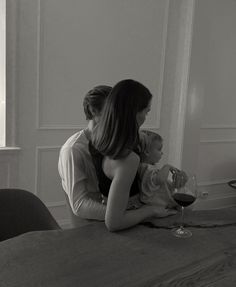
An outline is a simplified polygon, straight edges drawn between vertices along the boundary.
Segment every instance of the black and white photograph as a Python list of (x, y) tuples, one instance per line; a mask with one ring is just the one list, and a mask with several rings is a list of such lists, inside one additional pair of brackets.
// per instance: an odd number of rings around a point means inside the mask
[(181, 286), (204, 287), (236, 287), (236, 0), (0, 0), (0, 287), (168, 287)]

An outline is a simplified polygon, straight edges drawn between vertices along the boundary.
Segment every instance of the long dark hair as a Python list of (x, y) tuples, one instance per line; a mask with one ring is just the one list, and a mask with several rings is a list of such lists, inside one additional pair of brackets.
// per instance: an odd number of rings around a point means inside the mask
[(137, 113), (141, 111), (147, 107), (152, 97), (150, 91), (142, 84), (136, 81), (130, 79), (119, 81), (116, 85), (115, 85), (106, 100), (102, 112), (99, 122), (93, 132), (92, 137), (92, 142), (95, 148), (101, 153), (114, 159), (118, 159), (127, 156), (130, 151), (134, 150), (139, 142), (139, 127), (136, 119)]

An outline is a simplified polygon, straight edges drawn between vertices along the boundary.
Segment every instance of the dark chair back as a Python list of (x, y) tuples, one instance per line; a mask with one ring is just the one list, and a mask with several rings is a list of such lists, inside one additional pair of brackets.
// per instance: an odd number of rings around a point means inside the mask
[(25, 190), (19, 189), (8, 188), (6, 189), (0, 189), (0, 241), (5, 240), (30, 231), (49, 230), (60, 229), (60, 227), (54, 218), (51, 214), (46, 206), (37, 196), (30, 192)]

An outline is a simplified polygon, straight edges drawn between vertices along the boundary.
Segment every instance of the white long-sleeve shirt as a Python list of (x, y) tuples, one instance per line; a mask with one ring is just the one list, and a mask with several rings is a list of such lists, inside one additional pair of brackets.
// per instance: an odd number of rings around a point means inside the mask
[(101, 202), (101, 194), (98, 187), (98, 181), (96, 175), (96, 173), (88, 147), (89, 142), (83, 130), (81, 130), (70, 137), (61, 148), (59, 157), (58, 168), (59, 173), (62, 182), (62, 186), (68, 197), (73, 213), (83, 218), (91, 219), (104, 220), (106, 207)]

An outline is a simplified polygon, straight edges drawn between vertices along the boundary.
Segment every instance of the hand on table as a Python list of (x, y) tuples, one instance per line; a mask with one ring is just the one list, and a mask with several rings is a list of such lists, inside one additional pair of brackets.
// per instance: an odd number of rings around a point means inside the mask
[(170, 209), (163, 207), (152, 206), (153, 208), (154, 217), (161, 218), (177, 214), (178, 211), (175, 209)]

